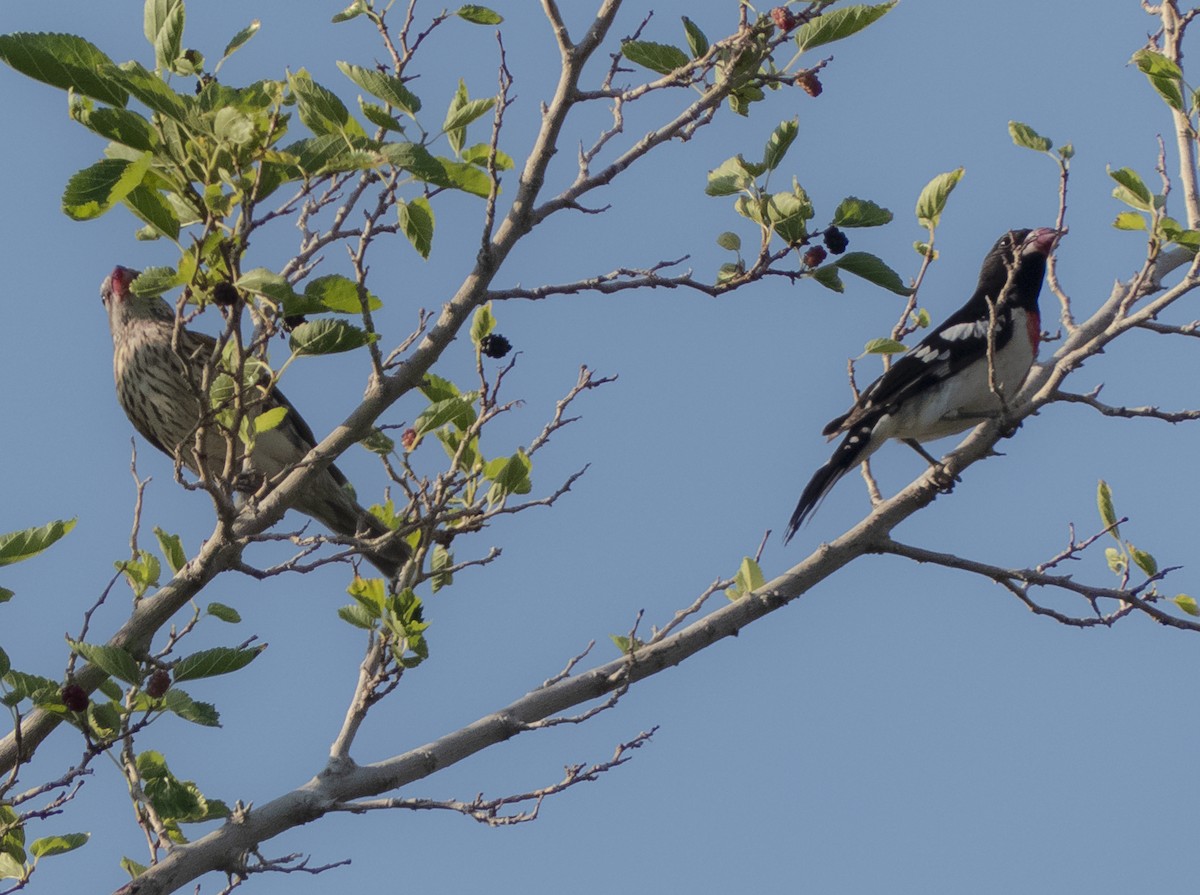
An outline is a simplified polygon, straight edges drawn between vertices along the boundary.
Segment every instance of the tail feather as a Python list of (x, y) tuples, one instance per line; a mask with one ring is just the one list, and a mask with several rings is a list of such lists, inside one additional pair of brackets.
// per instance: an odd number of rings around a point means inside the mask
[(784, 533), (784, 544), (788, 543), (833, 487), (844, 475), (869, 457), (878, 446), (878, 439), (871, 437), (876, 420), (871, 420), (854, 427), (848, 432), (835, 450), (830, 460), (816, 471), (804, 489)]
[[(311, 490), (296, 503), (296, 508), (318, 520), (334, 532), (343, 536), (367, 540), (383, 538), (394, 533), (382, 522), (355, 501), (348, 490), (337, 482), (344, 479), (333, 465), (328, 470), (334, 474), (318, 477)], [(407, 544), (396, 535), (381, 541), (376, 549), (362, 549), (360, 554), (390, 580), (394, 578), (411, 554)]]

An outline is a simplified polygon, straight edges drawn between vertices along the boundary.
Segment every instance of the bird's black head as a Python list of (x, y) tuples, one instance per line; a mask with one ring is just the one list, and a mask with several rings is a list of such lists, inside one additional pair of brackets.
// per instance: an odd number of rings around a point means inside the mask
[(1009, 286), (1007, 301), (1019, 307), (1036, 307), (1046, 267), (1047, 258), (1065, 231), (1048, 228), (1011, 230), (998, 239), (985, 259), (981, 270), (978, 290), (994, 300)]

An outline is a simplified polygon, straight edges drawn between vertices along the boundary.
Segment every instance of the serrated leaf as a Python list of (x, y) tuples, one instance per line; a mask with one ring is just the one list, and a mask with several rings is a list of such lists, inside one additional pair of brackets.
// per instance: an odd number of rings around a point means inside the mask
[(62, 210), (74, 220), (90, 220), (103, 215), (141, 183), (150, 167), (152, 157), (151, 153), (144, 153), (137, 162), (120, 159), (104, 159), (78, 172), (69, 179), (62, 198)]
[(1171, 599), (1182, 611), (1189, 615), (1194, 616), (1200, 616), (1200, 607), (1194, 598), (1185, 594), (1180, 594)]
[(11, 669), (11, 662), (6, 652), (0, 647), (0, 678), (8, 674)]
[(40, 527), (11, 532), (0, 536), (0, 566), (5, 566), (29, 559), (45, 550), (75, 527), (76, 519), (57, 520)]
[(422, 436), (452, 422), (458, 430), (464, 430), (474, 422), (476, 414), (473, 404), (475, 397), (474, 392), (461, 395), (434, 402), (415, 419), (413, 427), (418, 436)]
[(894, 216), (891, 211), (871, 201), (850, 196), (842, 200), (835, 212), (832, 224), (844, 228), (857, 228), (881, 226), (891, 222)]
[(911, 289), (906, 286), (900, 276), (879, 258), (869, 253), (861, 252), (848, 252), (842, 256), (832, 265), (855, 275), (898, 295), (906, 296), (911, 294)]
[(740, 156), (736, 156), (728, 159), (716, 168), (708, 172), (705, 193), (710, 196), (718, 197), (736, 194), (753, 186), (755, 179)]
[(138, 663), (131, 653), (124, 649), (118, 647), (92, 644), (68, 639), (71, 649), (86, 661), (98, 667), (106, 673), (130, 684), (137, 684), (140, 678)]
[(360, 125), (351, 118), (346, 107), (334, 93), (313, 80), (306, 70), (302, 69), (296, 73), (288, 75), (288, 84), (296, 99), (299, 116), (302, 122), (317, 136), (347, 135), (359, 137), (366, 136)]
[(206, 613), (221, 621), (228, 623), (241, 623), (241, 617), (237, 610), (225, 604), (217, 602), (210, 602), (205, 609)]
[(174, 241), (178, 240), (181, 224), (170, 203), (158, 192), (143, 185), (135, 186), (124, 198), (123, 202), (134, 214), (148, 225), (153, 234), (165, 236)]
[(1171, 108), (1180, 112), (1184, 112), (1184, 100), (1182, 90), (1182, 71), (1176, 63), (1164, 55), (1148, 48), (1144, 48), (1135, 53), (1132, 60), (1147, 77), (1152, 87)]
[(143, 270), (133, 282), (130, 288), (135, 295), (146, 297), (158, 296), (180, 284), (180, 280), (177, 272), (174, 268), (166, 267), (150, 267)]
[(836, 267), (832, 265), (827, 265), (812, 270), (811, 277), (822, 285), (831, 290), (840, 293), (844, 293), (844, 285), (839, 276)]
[(1130, 168), (1113, 169), (1108, 167), (1108, 174), (1118, 185), (1113, 192), (1113, 197), (1126, 204), (1136, 209), (1149, 212), (1155, 209), (1155, 198), (1138, 174)]
[(370, 333), (345, 321), (339, 320), (320, 320), (302, 323), (291, 332), (288, 344), (295, 355), (320, 355), (344, 352), (354, 350), (376, 341), (378, 337), (378, 333)]
[[(345, 276), (333, 274), (320, 277), (310, 281), (305, 287), (304, 296), (306, 302), (314, 302), (324, 309), (340, 313), (359, 314), (363, 311), (357, 283)], [(379, 310), (384, 304), (376, 296), (367, 290), (366, 296), (368, 309), (372, 311)]]
[(356, 0), (339, 13), (334, 15), (331, 20), (331, 23), (341, 23), (352, 19), (368, 11), (369, 7), (366, 0)]
[(1048, 152), (1053, 146), (1052, 140), (1040, 135), (1031, 127), (1023, 123), (1011, 120), (1008, 124), (1008, 129), (1013, 142), (1018, 146), (1040, 152)]
[(776, 127), (768, 141), (764, 151), (763, 165), (768, 170), (775, 170), (782, 161), (786, 153), (795, 140), (798, 133), (798, 118), (794, 118), (789, 121), (782, 122)]
[(723, 231), (716, 239), (718, 246), (727, 250), (737, 252), (741, 250), (741, 240), (737, 233), (730, 231)]
[(90, 834), (85, 832), (79, 833), (61, 834), (39, 838), (29, 846), (30, 853), (36, 858), (48, 857), (66, 853), (82, 847), (90, 839)]
[(442, 126), (442, 130), (447, 133), (464, 128), (471, 123), (486, 114), (495, 104), (495, 98), (489, 97), (468, 101), (450, 109)]
[(128, 93), (120, 83), (107, 76), (103, 70), (113, 67), (113, 62), (108, 56), (88, 41), (75, 35), (51, 33), (13, 33), (0, 36), (0, 59), (17, 71), (31, 78), (64, 90), (72, 89), (82, 95), (116, 107), (124, 107), (128, 100)]
[(225, 47), (221, 58), (218, 62), (216, 68), (219, 70), (224, 61), (253, 37), (261, 29), (261, 21), (253, 18), (247, 26), (234, 35)]
[(677, 47), (656, 42), (628, 40), (622, 43), (622, 53), (629, 61), (647, 68), (660, 74), (666, 75), (689, 64), (690, 60), (689, 56)]
[(160, 549), (172, 573), (178, 573), (186, 564), (187, 560), (181, 539), (178, 535), (170, 534), (156, 526), (154, 530)]
[(1110, 547), (1105, 549), (1105, 554), (1107, 563), (1110, 569), (1117, 573), (1123, 573), (1127, 565), (1123, 554), (1115, 548)]
[(384, 129), (399, 133), (403, 133), (403, 126), (384, 107), (374, 103), (367, 102), (360, 95), (358, 99), (360, 110), (365, 118), (373, 124)]
[(1106, 481), (1099, 480), (1097, 491), (1097, 504), (1101, 520), (1104, 527), (1109, 529), (1113, 537), (1119, 539), (1119, 530), (1116, 525), (1117, 521), (1111, 490)]
[[(479, 143), (470, 147), (464, 148), (461, 153), (462, 160), (486, 170), (492, 155), (492, 147), (486, 143)], [(513, 158), (506, 153), (497, 149), (494, 158), (494, 166), (497, 171), (511, 170), (514, 166)]]
[(478, 5), (464, 5), (457, 10), (455, 14), (466, 21), (481, 25), (498, 25), (504, 21), (503, 17), (489, 8)]
[(255, 416), (253, 422), (255, 435), (260, 434), (272, 430), (282, 423), (288, 412), (287, 407), (279, 406), (264, 411)]
[(876, 338), (868, 342), (864, 347), (864, 353), (869, 354), (881, 354), (888, 355), (902, 353), (907, 350), (907, 346), (896, 340), (889, 338)]
[(196, 652), (179, 660), (172, 670), (172, 675), (174, 683), (232, 673), (246, 666), (265, 650), (265, 644), (256, 647), (244, 648), (217, 647)]
[(453, 581), (453, 574), (447, 570), (453, 566), (453, 555), (441, 544), (436, 544), (432, 552), (430, 565), (431, 577), (431, 591), (435, 593), (444, 587), (452, 586)]
[(1145, 218), (1141, 213), (1135, 212), (1120, 212), (1114, 221), (1113, 226), (1118, 229), (1125, 230), (1146, 230), (1147, 226)]
[(895, 5), (895, 0), (874, 6), (859, 5), (831, 11), (804, 23), (796, 32), (798, 51), (802, 53), (815, 47), (846, 38), (867, 27), (891, 10)]
[(484, 470), (485, 477), (494, 483), (503, 494), (525, 494), (530, 492), (532, 487), (530, 476), (532, 464), (527, 455), (522, 450), (512, 455), (494, 459), (486, 464)]
[(790, 246), (803, 241), (808, 236), (806, 224), (813, 216), (813, 208), (810, 200), (801, 188), (797, 187), (793, 191), (777, 193), (769, 197), (766, 208), (768, 219), (774, 231)]
[(422, 196), (409, 201), (397, 200), (397, 209), (399, 226), (414, 248), (422, 258), (429, 258), (435, 226), (435, 216), (429, 200)]
[(916, 206), (916, 215), (920, 224), (926, 227), (936, 227), (940, 221), (940, 216), (944, 209), (949, 196), (964, 174), (964, 168), (960, 167), (954, 170), (937, 175), (923, 188)]
[(338, 609), (337, 613), (339, 618), (355, 627), (369, 630), (374, 629), (377, 617), (361, 604), (349, 604)]
[(490, 301), (476, 309), (473, 315), (470, 336), (473, 344), (478, 348), (482, 340), (494, 330), (496, 322)]
[(138, 113), (121, 108), (103, 107), (95, 108), (91, 101), (80, 96), (75, 96), (70, 109), (72, 117), (90, 130), (112, 141), (139, 151), (149, 151), (154, 149), (157, 143), (157, 136), (148, 121)]
[(411, 117), (422, 107), (419, 98), (404, 86), (400, 78), (374, 69), (369, 69), (346, 62), (338, 61), (337, 66), (342, 73), (362, 89)]
[(699, 58), (705, 55), (708, 51), (710, 44), (702, 30), (690, 19), (686, 16), (682, 16), (682, 21), (689, 50), (693, 59)]
[(185, 8), (182, 0), (147, 0), (144, 6), (144, 33), (147, 40), (154, 49), (156, 70), (165, 71), (173, 70), (173, 63), (182, 55), (182, 35), (185, 18)]
[(186, 122), (193, 102), (191, 97), (186, 97), (173, 91), (160, 77), (135, 61), (130, 61), (114, 67), (110, 66), (102, 70), (102, 74), (115, 80), (137, 99), (152, 110), (180, 123)]
[(163, 708), (183, 719), (201, 726), (212, 727), (220, 727), (219, 712), (212, 704), (192, 699), (186, 692), (172, 686), (163, 697)]
[(1152, 577), (1158, 573), (1158, 567), (1155, 558), (1148, 552), (1129, 545), (1129, 552), (1134, 562), (1147, 576)]

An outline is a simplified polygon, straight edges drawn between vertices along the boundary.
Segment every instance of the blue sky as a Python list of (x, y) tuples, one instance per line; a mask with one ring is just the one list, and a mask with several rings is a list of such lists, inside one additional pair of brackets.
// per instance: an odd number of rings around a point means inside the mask
[[(388, 884), (441, 893), (484, 884), (494, 891), (602, 893), (624, 886), (667, 891), (936, 892), (1191, 891), (1195, 869), (1187, 844), (1200, 804), (1190, 759), (1199, 736), (1193, 640), (1136, 618), (1109, 630), (1077, 631), (1034, 616), (994, 584), (893, 559), (866, 558), (733, 639), (636, 687), (617, 707), (585, 725), (521, 736), (403, 793), (444, 799), (502, 795), (555, 782), (564, 764), (606, 760), (615, 744), (657, 724), (660, 731), (625, 767), (545, 803), (539, 822), (495, 831), (448, 813), (329, 818), (267, 844), (265, 853), (309, 852), (315, 865), (350, 857), (352, 865), (320, 876), (256, 879), (253, 892), (320, 893)], [(559, 506), (509, 519), (456, 546), (461, 556), (500, 545), (503, 559), (428, 600), (432, 657), (371, 718), (354, 755), (363, 762), (398, 753), (472, 721), (532, 689), (594, 638), (598, 661), (616, 655), (606, 635), (627, 632), (638, 609), (660, 625), (773, 532), (762, 562), (771, 577), (856, 522), (869, 508), (859, 477), (848, 475), (787, 549), (778, 536), (806, 479), (828, 454), (819, 429), (848, 404), (844, 361), (894, 324), (899, 298), (848, 277), (845, 295), (775, 281), (717, 299), (671, 292), (571, 298), (496, 307), (499, 328), (522, 353), (508, 388), (526, 403), (496, 428), (497, 444), (515, 445), (537, 433), (583, 362), (620, 380), (580, 401), (583, 420), (555, 436), (533, 473), (543, 492), (587, 462), (591, 470)], [(559, 217), (515, 252), (497, 285), (556, 282), (687, 255), (698, 273), (725, 261), (714, 236), (741, 227), (727, 200), (704, 196), (705, 172), (738, 151), (754, 157), (778, 121), (799, 115), (800, 133), (781, 173), (795, 175), (827, 217), (845, 194), (873, 199), (897, 214), (887, 229), (851, 232), (851, 247), (879, 254), (907, 279), (917, 273), (915, 199), (932, 175), (965, 166), (937, 237), (942, 257), (927, 277), (920, 302), (938, 320), (967, 298), (984, 252), (1006, 228), (1052, 225), (1058, 202), (1054, 164), (1010, 143), (1010, 118), (1077, 148), (1059, 274), (1080, 315), (1096, 307), (1145, 257), (1140, 237), (1110, 227), (1118, 210), (1104, 166), (1131, 166), (1156, 185), (1157, 133), (1170, 134), (1167, 112), (1128, 59), (1156, 24), (1131, 0), (1085, 18), (1073, 4), (907, 2), (857, 38), (834, 46), (819, 99), (791, 90), (653, 156), (596, 198), (613, 206), (604, 216)], [(58, 209), (66, 178), (99, 157), (101, 141), (68, 120), (63, 94), (0, 68), (0, 162), (7, 173), (0, 227), (5, 278), (0, 532), (76, 515), (78, 528), (49, 554), (3, 572), (17, 598), (0, 608), (0, 640), (17, 667), (57, 678), (65, 661), (64, 643), (126, 552), (133, 497), (129, 427), (112, 394), (111, 347), (97, 288), (111, 266), (171, 263), (167, 247), (133, 241), (134, 222), (121, 211), (91, 225), (71, 222)], [(1096, 479), (1112, 483), (1127, 537), (1168, 565), (1189, 565), (1195, 550), (1194, 431), (1148, 421), (1113, 423), (1077, 407), (1051, 406), (954, 490), (898, 529), (900, 540), (1000, 564), (1032, 567), (1065, 547), (1068, 522), (1094, 532)], [(204, 597), (235, 605), (246, 620), (236, 630), (209, 624), (196, 647), (260, 636), (271, 648), (240, 675), (195, 683), (190, 692), (222, 710), (221, 731), (163, 721), (143, 741), (212, 797), (262, 803), (318, 772), (353, 686), (362, 639), (333, 615), (344, 601), (345, 574), (329, 570), (300, 580), (220, 579)], [(328, 25), (339, 6), (260, 1), (191, 3), (185, 41), (212, 56), (253, 16), (263, 30), (221, 73), (231, 83), (304, 68), (352, 103), (356, 92), (333, 65), (339, 58), (370, 66), (381, 54), (363, 24)], [(428, 263), (398, 242), (375, 259), (375, 288), (386, 304), (383, 328), (398, 342), (417, 312), (446, 300), (474, 259), (479, 204), (464, 198), (445, 203)], [(91, 829), (92, 844), (39, 870), (34, 891), (115, 890), (123, 881), (118, 856), (146, 857), (114, 770), (101, 762), (68, 814), (37, 833)], [(1194, 401), (1196, 360), (1182, 343), (1144, 335), (1123, 340), (1071, 380), (1078, 392), (1104, 382), (1109, 402), (1183, 407)], [(532, 4), (499, 3), (517, 98), (503, 148), (522, 158), (557, 70), (550, 32)], [(149, 60), (138, 2), (70, 3), (6, 5), (0, 32), (66, 30), (86, 36), (115, 58)], [(487, 30), (457, 24), (432, 43), (418, 87), (428, 107), (444, 107), (460, 74), (477, 96), (494, 90), (495, 47)], [(294, 365), (286, 392), (321, 435), (355, 406), (368, 365), (364, 354)], [(192, 552), (212, 528), (208, 501), (173, 484), (169, 461), (138, 441), (140, 473), (152, 476), (144, 522), (181, 533)], [(659, 2), (645, 38), (679, 42), (681, 11), (716, 38), (734, 23), (735, 5)], [(892, 446), (872, 463), (887, 494), (923, 471), (913, 452)], [(77, 760), (82, 745), (63, 729), (44, 747), (27, 783)], [(574, 147), (607, 121), (595, 113), (564, 139), (551, 186), (573, 174)], [(384, 483), (371, 456), (355, 449), (339, 463), (367, 495)], [(254, 247), (266, 267), (287, 257), (293, 232), (284, 227)], [(472, 352), (459, 342), (447, 353), (441, 375), (468, 379)], [(1110, 583), (1098, 552), (1071, 566), (1079, 580)], [(122, 594), (92, 625), (106, 635), (123, 620)], [(650, 6), (630, 3), (615, 32), (630, 34)], [(1169, 592), (1200, 592), (1193, 569), (1168, 579)], [(422, 406), (409, 398), (384, 421), (411, 420)], [(1050, 596), (1055, 607), (1083, 614), (1085, 606)], [(1053, 330), (1054, 300), (1043, 294), (1043, 317)], [(633, 114), (630, 135), (652, 120)]]

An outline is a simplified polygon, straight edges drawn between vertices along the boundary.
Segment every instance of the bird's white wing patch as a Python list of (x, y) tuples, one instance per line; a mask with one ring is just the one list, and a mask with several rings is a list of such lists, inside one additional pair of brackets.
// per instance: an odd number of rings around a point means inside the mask
[(955, 341), (969, 339), (980, 339), (986, 337), (989, 325), (989, 321), (985, 319), (971, 322), (952, 325), (941, 331), (940, 336), (947, 341)]

